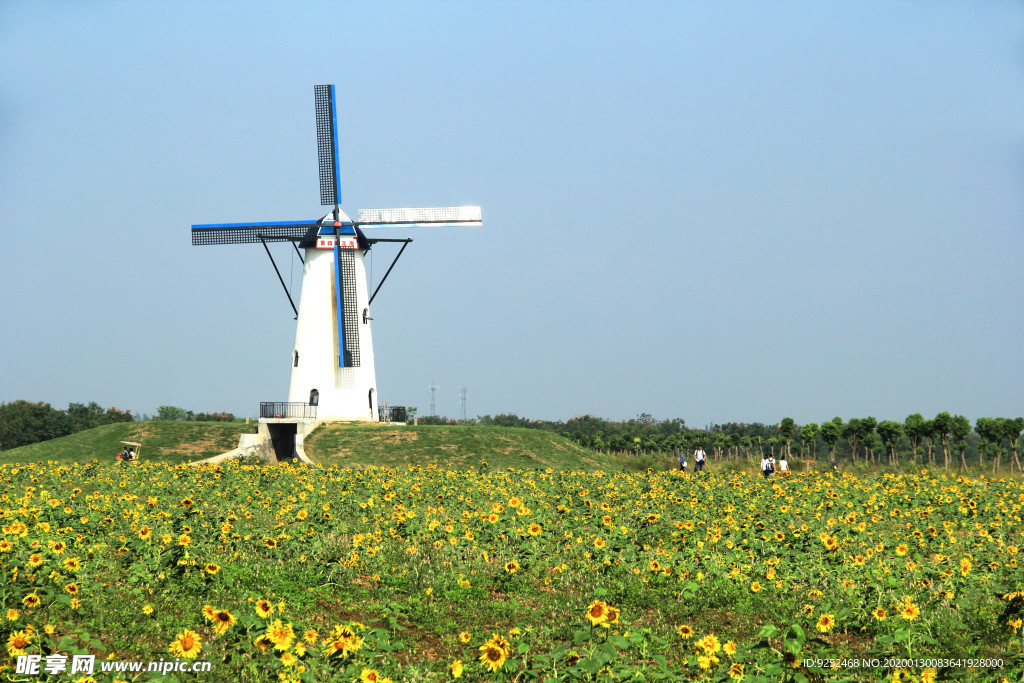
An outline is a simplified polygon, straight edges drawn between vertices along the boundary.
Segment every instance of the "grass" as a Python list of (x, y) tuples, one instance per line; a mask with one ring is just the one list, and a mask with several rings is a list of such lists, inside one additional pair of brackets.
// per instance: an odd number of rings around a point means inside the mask
[(374, 465), (388, 467), (431, 464), (451, 469), (462, 469), (479, 466), (484, 461), (491, 469), (520, 468), (552, 468), (558, 470), (576, 470), (621, 469), (611, 458), (590, 451), (555, 433), (530, 429), (484, 426), (454, 426), (324, 425), (305, 439), (306, 454), (317, 464), (359, 467)]
[[(621, 470), (622, 465), (612, 457), (594, 453), (553, 432), (527, 429), (484, 426), (401, 426), (354, 424), (324, 424), (305, 439), (306, 454), (317, 464), (364, 468), (370, 466), (396, 467), (432, 464), (452, 469), (476, 468), (485, 462), (492, 468), (550, 468), (558, 470)], [(176, 464), (211, 457), (236, 448), (241, 433), (254, 433), (257, 425), (243, 422), (191, 422), (148, 421), (107, 425), (64, 437), (0, 452), (0, 463), (52, 461), (58, 463), (113, 462), (122, 440), (142, 442), (142, 459)]]
[(98, 460), (102, 462), (113, 461), (122, 447), (121, 440), (142, 442), (141, 459), (176, 464), (211, 457), (235, 448), (241, 433), (255, 433), (256, 425), (243, 422), (191, 422), (145, 421), (106, 425), (63, 437), (0, 452), (0, 463), (51, 461), (61, 463), (82, 463)]

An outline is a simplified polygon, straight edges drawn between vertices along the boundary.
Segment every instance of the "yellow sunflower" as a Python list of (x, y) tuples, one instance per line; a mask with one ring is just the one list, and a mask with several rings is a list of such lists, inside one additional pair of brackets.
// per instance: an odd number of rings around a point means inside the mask
[(267, 618), (273, 611), (273, 606), (267, 600), (261, 599), (256, 602), (255, 606), (255, 610), (261, 618)]
[(275, 649), (283, 651), (288, 649), (295, 638), (295, 633), (291, 623), (284, 625), (279, 618), (268, 627), (266, 634), (269, 639), (274, 643)]
[(900, 611), (900, 616), (904, 619), (910, 621), (916, 620), (920, 614), (920, 609), (912, 602), (909, 600), (905, 602)]
[(225, 632), (237, 622), (236, 617), (228, 610), (215, 610), (209, 618), (214, 626), (214, 632), (219, 635)]
[(506, 659), (506, 655), (503, 649), (489, 641), (479, 648), (481, 654), (479, 658), (481, 665), (488, 669), (493, 673), (503, 666)]
[(24, 655), (26, 648), (31, 645), (32, 635), (25, 630), (13, 632), (9, 637), (7, 643), (7, 649), (10, 656)]
[(190, 659), (196, 657), (201, 650), (202, 645), (202, 641), (198, 633), (185, 629), (177, 635), (176, 639), (172, 641), (169, 647), (170, 653), (176, 656)]
[(587, 620), (593, 625), (597, 625), (606, 622), (608, 619), (608, 605), (600, 600), (594, 600), (588, 608), (586, 615)]

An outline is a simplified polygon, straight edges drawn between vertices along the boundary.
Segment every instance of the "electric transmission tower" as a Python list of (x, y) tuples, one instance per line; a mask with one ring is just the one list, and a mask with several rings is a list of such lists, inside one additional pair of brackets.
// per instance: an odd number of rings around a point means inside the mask
[(467, 390), (464, 386), (460, 388), (461, 412), (462, 420), (465, 421), (466, 419), (466, 406)]
[(430, 406), (431, 416), (436, 416), (436, 390), (439, 388), (433, 380), (430, 386), (431, 394), (431, 401)]

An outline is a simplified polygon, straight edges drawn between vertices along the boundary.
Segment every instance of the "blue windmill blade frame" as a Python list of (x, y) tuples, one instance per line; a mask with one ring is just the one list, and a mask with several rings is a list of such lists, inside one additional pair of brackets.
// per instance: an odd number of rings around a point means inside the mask
[(301, 220), (297, 221), (287, 221), (248, 223), (192, 224), (192, 245), (236, 244), (287, 241), (298, 241), (315, 238), (319, 224), (318, 220)]

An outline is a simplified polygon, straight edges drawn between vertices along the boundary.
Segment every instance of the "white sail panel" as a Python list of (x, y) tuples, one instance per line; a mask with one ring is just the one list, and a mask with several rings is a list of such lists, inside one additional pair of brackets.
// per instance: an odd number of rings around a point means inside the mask
[(380, 209), (359, 209), (357, 224), (364, 225), (401, 224), (471, 223), (482, 223), (481, 207), (477, 206), (461, 206), (459, 207), (402, 208)]

